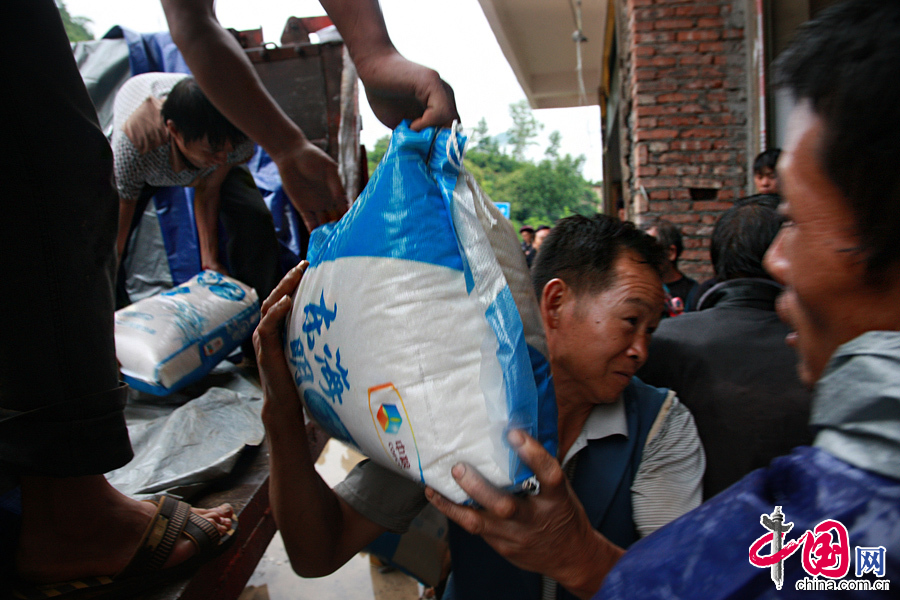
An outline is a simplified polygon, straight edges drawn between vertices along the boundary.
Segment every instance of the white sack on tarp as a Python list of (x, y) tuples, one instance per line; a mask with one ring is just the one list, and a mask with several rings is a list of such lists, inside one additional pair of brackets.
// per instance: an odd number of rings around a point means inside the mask
[(135, 389), (157, 395), (166, 395), (200, 379), (248, 337), (259, 320), (259, 303), (256, 291), (239, 281), (212, 271), (204, 271), (179, 286), (137, 302), (115, 313), (116, 352), (125, 381)]

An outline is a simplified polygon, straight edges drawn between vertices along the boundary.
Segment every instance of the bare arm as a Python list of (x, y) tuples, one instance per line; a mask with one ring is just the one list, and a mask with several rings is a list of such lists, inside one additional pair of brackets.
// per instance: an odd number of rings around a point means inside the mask
[(297, 125), (290, 120), (267, 92), (240, 45), (216, 20), (213, 0), (162, 0), (172, 37), (204, 92), (218, 109), (243, 132), (264, 148), (279, 168), (285, 190), (310, 230), (323, 223), (339, 218), (348, 209), (348, 202), (339, 177), (336, 163), (324, 152), (309, 141)]
[(459, 118), (452, 89), (435, 71), (406, 59), (398, 53), (390, 38), (377, 0), (320, 0), (343, 38), (366, 89), (367, 97), (375, 115), (388, 127), (394, 128), (404, 119), (410, 119), (412, 129), (417, 130), (431, 126), (444, 126)]
[(262, 318), (253, 338), (264, 396), (263, 416), (270, 447), (270, 494), (273, 512), (294, 570), (301, 576), (312, 577), (326, 575), (336, 570), (386, 530), (360, 515), (335, 494), (316, 472), (310, 451), (300, 401), (284, 355), (282, 333), (285, 319), (291, 304), (291, 296), (298, 284), (307, 265), (305, 261), (288, 273), (262, 305)]
[(428, 487), (426, 495), (435, 507), (470, 533), (480, 535), (499, 553), (520, 568), (550, 576), (579, 598), (591, 598), (599, 589), (605, 577), (624, 553), (623, 549), (611, 543), (592, 527), (582, 507), (558, 463), (538, 442), (520, 431), (512, 431), (509, 437), (524, 462), (532, 469), (540, 483), (540, 492), (537, 496), (517, 497), (495, 488), (468, 465), (455, 465), (452, 472), (455, 480), (484, 509), (475, 509), (451, 503)]
[(194, 211), (201, 257), (201, 265), (203, 269), (210, 269), (228, 275), (227, 271), (219, 260), (218, 235), (218, 222), (221, 186), (232, 166), (226, 165), (217, 168), (210, 174), (199, 181), (195, 184), (194, 205)]

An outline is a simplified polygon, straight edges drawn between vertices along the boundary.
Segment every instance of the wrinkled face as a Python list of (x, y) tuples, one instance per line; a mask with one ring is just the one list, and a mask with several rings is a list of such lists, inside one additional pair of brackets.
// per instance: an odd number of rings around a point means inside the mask
[(764, 167), (758, 172), (754, 172), (754, 183), (758, 194), (779, 194), (778, 179), (775, 169), (768, 167)]
[(552, 333), (550, 353), (554, 378), (561, 382), (574, 383), (579, 395), (594, 403), (613, 403), (624, 390), (635, 373), (647, 359), (650, 336), (658, 325), (664, 302), (661, 278), (649, 265), (640, 262), (637, 254), (627, 251), (614, 263), (615, 279), (610, 287), (596, 294), (586, 292), (565, 301), (560, 311), (559, 330)]
[(829, 359), (837, 347), (866, 331), (867, 309), (861, 301), (866, 290), (864, 261), (855, 228), (855, 219), (846, 200), (824, 171), (819, 158), (819, 150), (825, 126), (806, 102), (794, 108), (789, 123), (786, 144), (779, 160), (783, 198), (782, 210), (788, 220), (765, 256), (765, 268), (787, 288), (777, 302), (779, 316), (794, 330), (786, 341), (798, 351), (798, 371), (802, 381), (810, 387), (820, 378)]
[(205, 136), (200, 139), (187, 142), (170, 119), (166, 124), (172, 139), (181, 153), (195, 168), (202, 169), (215, 166), (221, 166), (227, 163), (228, 154), (235, 149), (229, 140), (220, 149), (214, 149)]

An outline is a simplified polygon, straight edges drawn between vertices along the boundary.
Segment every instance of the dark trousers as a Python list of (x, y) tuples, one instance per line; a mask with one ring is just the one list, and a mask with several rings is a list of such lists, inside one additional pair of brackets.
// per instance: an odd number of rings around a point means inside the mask
[[(279, 247), (272, 217), (247, 167), (240, 165), (232, 168), (222, 183), (220, 194), (219, 216), (226, 240), (225, 251), (227, 266), (231, 275), (256, 290), (262, 303), (283, 276), (279, 261)], [(148, 204), (159, 188), (146, 186), (139, 197), (131, 225), (130, 238), (140, 221)], [(117, 303), (120, 308), (130, 303), (125, 287), (125, 267), (120, 267), (118, 275)]]
[(82, 81), (53, 0), (5, 0), (0, 3), (0, 21), (9, 25), (4, 44), (0, 45), (0, 78), (11, 86), (1, 103), (0, 128), (4, 133), (0, 156), (6, 172), (0, 193), (0, 287), (3, 325), (0, 334), (0, 475), (30, 475), (73, 476), (100, 474), (124, 465), (132, 455), (123, 413), (126, 387), (119, 385), (113, 333), (113, 289), (117, 200), (112, 184), (112, 155)]

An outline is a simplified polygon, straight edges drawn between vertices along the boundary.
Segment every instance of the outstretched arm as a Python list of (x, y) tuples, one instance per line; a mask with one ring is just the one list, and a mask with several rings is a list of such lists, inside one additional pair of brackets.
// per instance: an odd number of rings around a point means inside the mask
[(518, 497), (496, 489), (469, 466), (458, 464), (451, 470), (455, 480), (483, 509), (476, 509), (451, 503), (428, 487), (426, 495), (435, 507), (470, 533), (482, 536), (496, 551), (518, 567), (550, 576), (580, 598), (590, 598), (598, 591), (605, 577), (624, 553), (623, 549), (611, 543), (592, 527), (582, 507), (558, 463), (537, 441), (520, 431), (511, 431), (509, 438), (523, 460), (534, 472), (540, 484), (540, 493), (534, 496)]
[(266, 90), (239, 44), (216, 20), (213, 0), (161, 0), (172, 36), (194, 76), (209, 99), (233, 124), (266, 150), (278, 167), (285, 190), (310, 231), (316, 226), (339, 218), (347, 209), (349, 204), (338, 174), (337, 165), (327, 154), (309, 141), (297, 125), (287, 117)]
[(291, 295), (297, 287), (307, 264), (305, 260), (289, 272), (263, 303), (261, 321), (253, 337), (264, 398), (262, 415), (268, 438), (270, 451), (270, 495), (273, 512), (294, 570), (301, 576), (313, 577), (326, 575), (336, 570), (386, 530), (360, 515), (334, 493), (316, 471), (309, 447), (300, 400), (285, 359), (282, 333), (285, 319), (291, 305)]
[(399, 54), (391, 41), (377, 0), (319, 0), (341, 34), (365, 87), (368, 100), (376, 116), (388, 127), (394, 128), (404, 119), (411, 119), (411, 128), (417, 131), (429, 126), (444, 126), (459, 118), (452, 89), (434, 70), (410, 61)]

